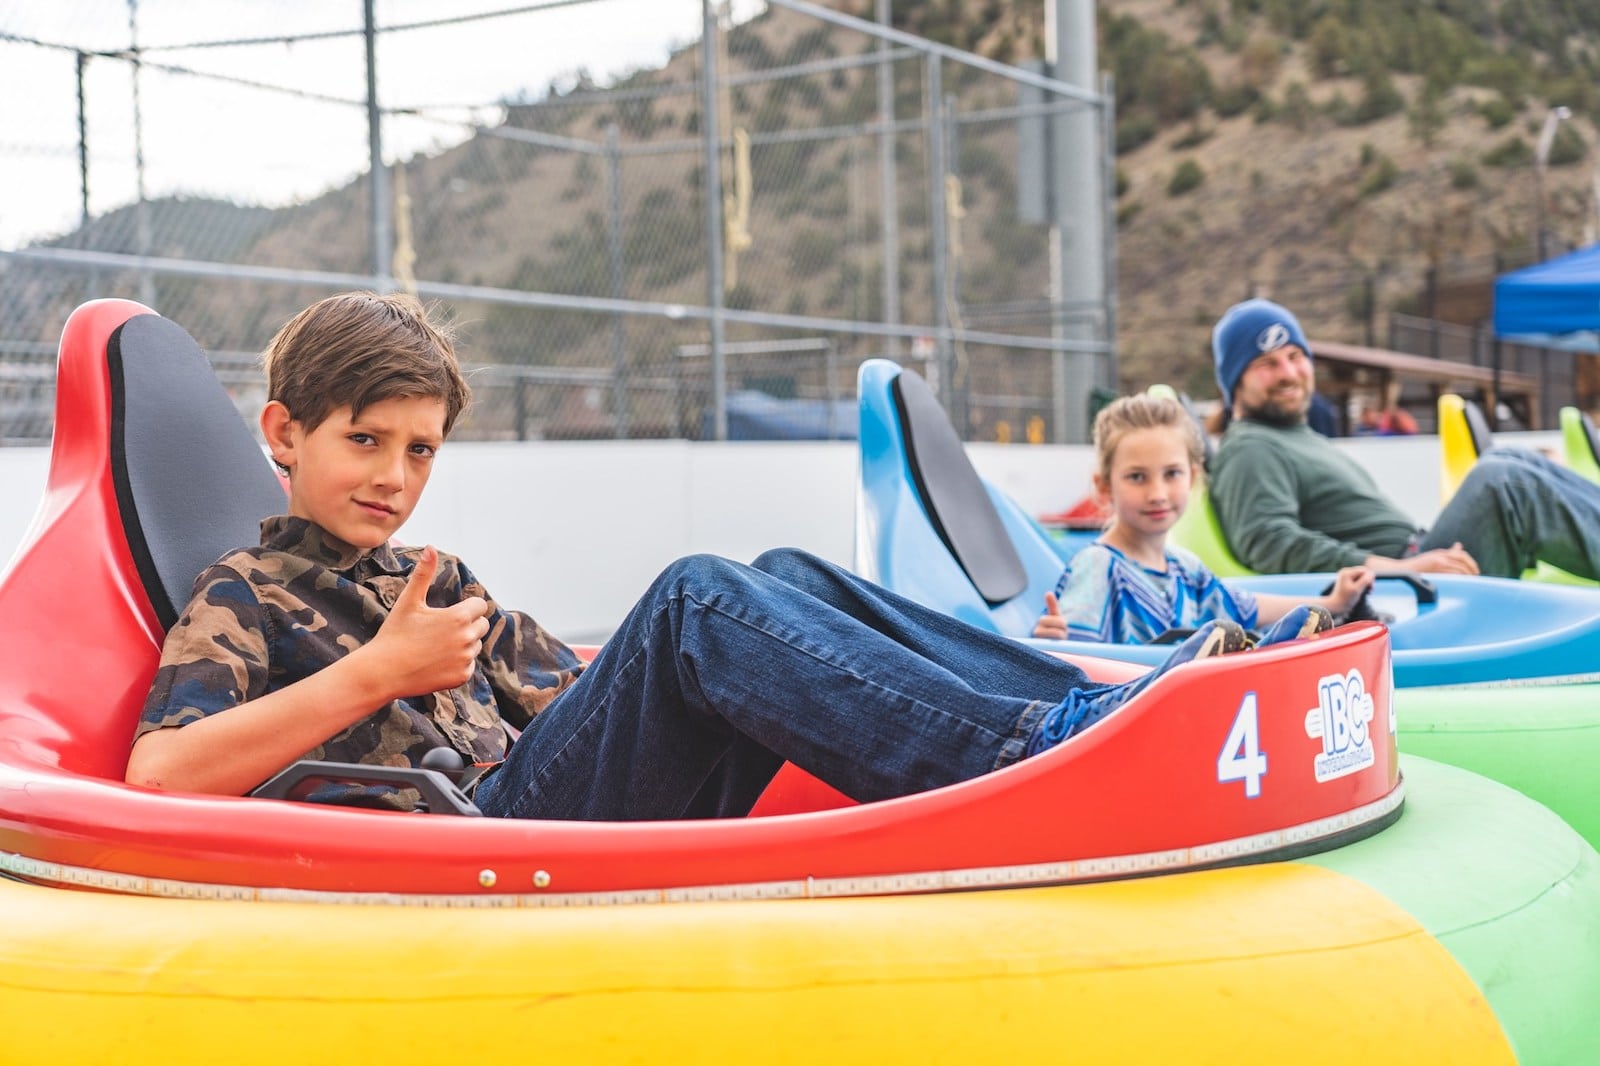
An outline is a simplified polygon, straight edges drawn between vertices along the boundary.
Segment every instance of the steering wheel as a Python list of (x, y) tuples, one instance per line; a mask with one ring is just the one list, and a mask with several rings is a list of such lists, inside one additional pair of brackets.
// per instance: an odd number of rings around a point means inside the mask
[[(1413, 572), (1398, 570), (1377, 573), (1373, 582), (1345, 614), (1344, 621), (1377, 621), (1388, 624), (1395, 620), (1394, 616), (1377, 610), (1370, 602), (1370, 592), (1378, 580), (1391, 580), (1404, 582), (1414, 590), (1418, 607), (1437, 604), (1437, 588), (1432, 582)], [(1319, 594), (1325, 596), (1331, 593), (1335, 587), (1335, 583), (1329, 583)]]

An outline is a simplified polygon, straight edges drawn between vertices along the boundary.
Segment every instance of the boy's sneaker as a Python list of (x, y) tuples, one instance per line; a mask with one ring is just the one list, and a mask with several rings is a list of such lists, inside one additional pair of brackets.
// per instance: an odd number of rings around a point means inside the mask
[(1058, 744), (1109, 714), (1137, 695), (1155, 679), (1181, 664), (1242, 650), (1249, 646), (1245, 631), (1234, 622), (1217, 620), (1205, 623), (1175, 648), (1165, 661), (1144, 675), (1124, 683), (1071, 690), (1063, 701), (1045, 713), (1028, 744), (1027, 754), (1031, 755)]
[(1334, 628), (1334, 622), (1330, 613), (1324, 607), (1302, 604), (1293, 608), (1263, 633), (1255, 646), (1263, 647), (1307, 638)]

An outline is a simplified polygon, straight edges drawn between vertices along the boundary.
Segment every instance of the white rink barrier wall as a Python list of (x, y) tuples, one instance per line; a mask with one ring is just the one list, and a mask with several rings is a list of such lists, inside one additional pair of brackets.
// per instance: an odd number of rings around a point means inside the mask
[[(603, 639), (652, 578), (670, 561), (687, 553), (708, 552), (748, 561), (770, 546), (798, 546), (847, 566), (851, 563), (857, 450), (854, 442), (708, 443), (676, 441), (496, 443), (458, 442), (442, 450), (430, 488), (401, 536), (409, 543), (433, 543), (465, 558), (500, 602), (528, 611), (565, 639), (581, 642)], [(967, 448), (979, 473), (1035, 514), (1063, 510), (1089, 491), (1093, 452), (1085, 446), (971, 444)], [(1344, 439), (1339, 444), (1372, 472), (1383, 490), (1425, 526), (1438, 512), (1440, 470), (1437, 439), (1427, 437)], [(6, 448), (0, 456), (0, 558), (9, 559), (29, 526), (44, 487), (48, 448)], [(1555, 433), (1500, 434), (1496, 443), (1560, 450)]]

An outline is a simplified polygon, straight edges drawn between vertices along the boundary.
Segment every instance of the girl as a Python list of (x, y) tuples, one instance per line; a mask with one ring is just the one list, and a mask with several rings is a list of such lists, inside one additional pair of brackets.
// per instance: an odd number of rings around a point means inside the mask
[[(1147, 643), (1169, 629), (1192, 628), (1212, 619), (1230, 620), (1247, 629), (1277, 625), (1261, 643), (1272, 643), (1319, 631), (1350, 610), (1373, 581), (1373, 571), (1363, 566), (1339, 570), (1332, 593), (1309, 601), (1227, 587), (1189, 551), (1168, 544), (1167, 535), (1185, 510), (1193, 484), (1202, 469), (1203, 445), (1198, 427), (1177, 400), (1146, 395), (1118, 398), (1098, 414), (1094, 426), (1097, 467), (1093, 480), (1098, 496), (1112, 514), (1102, 536), (1073, 556), (1053, 592), (1045, 594), (1046, 612), (1035, 625), (1034, 637), (1125, 643)], [(1305, 601), (1310, 611), (1295, 611)]]

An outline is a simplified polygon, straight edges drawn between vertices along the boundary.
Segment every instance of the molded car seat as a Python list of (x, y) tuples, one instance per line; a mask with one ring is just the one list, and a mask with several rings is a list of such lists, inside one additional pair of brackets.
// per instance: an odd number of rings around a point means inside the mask
[(1478, 457), (1493, 447), (1493, 436), (1481, 409), (1478, 405), (1456, 394), (1441, 394), (1437, 402), (1438, 428), (1441, 453), (1441, 502), (1447, 504)]
[[(1495, 446), (1492, 432), (1481, 409), (1477, 404), (1453, 394), (1442, 394), (1438, 402), (1439, 433), (1441, 449), (1441, 471), (1442, 503), (1448, 503), (1475, 462)], [(1589, 585), (1595, 583), (1542, 561), (1538, 561), (1535, 566), (1523, 572), (1522, 579), (1561, 584)]]
[(863, 362), (859, 372), (861, 469), (858, 490), (854, 570), (919, 602), (995, 632), (1029, 632), (1044, 608), (1044, 593), (1053, 589), (1065, 565), (1046, 532), (1007, 496), (981, 481), (943, 409), (921, 376), (886, 359)]
[(1587, 413), (1575, 407), (1562, 407), (1559, 414), (1566, 462), (1570, 468), (1591, 481), (1600, 483), (1600, 433)]
[[(90, 775), (121, 779), (129, 743), (165, 632), (188, 600), (196, 574), (231, 548), (259, 540), (259, 519), (284, 510), (284, 493), (261, 450), (193, 340), (178, 326), (131, 300), (99, 300), (77, 309), (64, 330), (57, 379), (57, 416), (46, 495), (7, 573), (0, 608), (0, 700), (25, 677), (56, 676), (61, 682), (49, 696), (53, 725), (36, 738), (50, 762)], [(96, 682), (90, 690), (77, 683), (87, 672)]]

